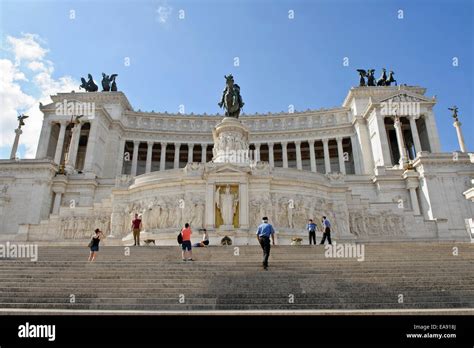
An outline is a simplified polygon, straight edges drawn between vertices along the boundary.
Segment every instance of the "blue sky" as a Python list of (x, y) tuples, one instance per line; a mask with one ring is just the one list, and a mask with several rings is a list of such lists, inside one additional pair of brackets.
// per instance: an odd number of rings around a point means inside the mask
[[(397, 82), (427, 87), (427, 96), (437, 95), (438, 101), (435, 111), (443, 151), (452, 151), (458, 149), (455, 131), (447, 108), (454, 104), (458, 106), (468, 149), (474, 150), (473, 54), (473, 2), (469, 0), (410, 0), (406, 1), (360, 0), (274, 1), (265, 0), (165, 1), (8, 1), (0, 0), (1, 58), (14, 61), (14, 54), (8, 48), (7, 36), (20, 37), (25, 33), (37, 34), (42, 47), (49, 50), (43, 59), (55, 66), (50, 78), (57, 80), (67, 76), (76, 81), (90, 72), (98, 83), (102, 72), (118, 74), (118, 88), (126, 94), (135, 109), (175, 112), (184, 104), (186, 113), (212, 113), (221, 112), (217, 105), (224, 83), (224, 74), (232, 73), (241, 88), (246, 113), (284, 111), (291, 103), (298, 110), (340, 106), (350, 87), (358, 85), (357, 68), (375, 68), (377, 79), (382, 67), (395, 71)], [(23, 70), (28, 80), (16, 81), (24, 93), (38, 99), (43, 85), (33, 84), (30, 70)], [(0, 141), (0, 158), (9, 157), (10, 147)], [(349, 67), (343, 66), (343, 57), (349, 57)], [(453, 57), (458, 57), (459, 66), (453, 66)], [(184, 10), (185, 19), (179, 19), (180, 10)], [(294, 11), (294, 19), (288, 19), (290, 10)], [(235, 56), (239, 59), (239, 67), (234, 66)], [(124, 64), (127, 56), (130, 60), (129, 67)], [(399, 10), (403, 11), (403, 19), (398, 18)], [(20, 151), (21, 158), (26, 151), (23, 146)], [(70, 19), (71, 9), (76, 16)], [(2, 110), (1, 117), (9, 115)]]

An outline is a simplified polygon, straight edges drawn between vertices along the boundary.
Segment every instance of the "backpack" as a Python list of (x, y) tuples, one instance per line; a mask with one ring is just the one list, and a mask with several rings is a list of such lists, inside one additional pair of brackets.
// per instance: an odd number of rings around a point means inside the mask
[(183, 237), (181, 232), (180, 231), (177, 237), (177, 240), (178, 244), (182, 244), (183, 242)]

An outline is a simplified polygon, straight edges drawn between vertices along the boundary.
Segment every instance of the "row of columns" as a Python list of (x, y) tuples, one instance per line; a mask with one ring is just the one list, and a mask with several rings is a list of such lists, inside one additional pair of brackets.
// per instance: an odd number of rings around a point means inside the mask
[[(44, 122), (41, 141), (38, 147), (37, 158), (42, 158), (46, 157), (52, 128), (55, 124), (59, 124), (60, 128), (54, 155), (54, 162), (57, 164), (61, 164), (67, 126), (71, 123), (68, 121), (58, 121), (56, 122)], [(83, 171), (92, 171), (95, 144), (96, 140), (97, 126), (98, 126), (97, 122), (92, 121), (88, 139), (86, 155)], [(74, 168), (75, 164), (79, 147), (80, 134), (83, 123), (77, 123), (71, 131), (74, 131), (71, 138), (71, 143), (69, 147), (68, 158), (68, 164)]]
[[(404, 140), (403, 135), (402, 124), (399, 116), (393, 117), (394, 125), (400, 158), (400, 166), (408, 162), (407, 151)], [(421, 144), (419, 136), (416, 125), (415, 117), (409, 117), (410, 126), (411, 134), (412, 134), (413, 144), (415, 148), (416, 153), (422, 151)]]
[[(325, 172), (326, 174), (331, 172), (329, 150), (328, 144), (330, 139), (322, 139), (323, 144)], [(342, 138), (336, 138), (338, 153), (339, 166), (340, 170), (343, 174), (346, 174), (344, 159), (342, 142)], [(317, 172), (316, 163), (316, 159), (315, 152), (314, 148), (315, 140), (309, 140), (310, 158), (310, 168), (312, 172)], [(301, 142), (302, 141), (295, 141), (297, 168), (298, 170), (302, 170)], [(288, 142), (281, 142), (282, 152), (283, 168), (288, 168), (288, 153), (287, 148)], [(269, 162), (271, 167), (274, 167), (274, 146), (273, 142), (268, 144), (269, 152)], [(256, 150), (260, 150), (260, 144), (256, 144)], [(257, 151), (257, 156), (259, 156), (259, 151)]]
[[(392, 116), (393, 123), (396, 135), (397, 145), (400, 156), (399, 164), (402, 165), (408, 162), (407, 149), (405, 144), (403, 135), (402, 124), (400, 116)], [(417, 128), (416, 123), (416, 116), (409, 116), (410, 129), (413, 141), (413, 144), (415, 149), (415, 153), (421, 152), (422, 150), (420, 139)], [(384, 126), (380, 130), (380, 134), (382, 145), (382, 149), (384, 160), (384, 162), (391, 163), (390, 159), (388, 144), (388, 138), (386, 133), (385, 128), (384, 118), (382, 118), (380, 124)]]
[[(133, 149), (131, 173), (132, 176), (136, 176), (137, 172), (138, 160), (138, 151), (141, 141), (133, 141)], [(150, 173), (152, 165), (152, 152), (155, 142), (151, 141), (147, 141), (147, 155), (146, 160), (145, 173)], [(161, 142), (160, 165), (160, 171), (165, 170), (166, 148), (169, 143)], [(124, 157), (123, 150), (125, 146), (125, 140), (121, 140), (120, 145), (120, 149), (122, 149), (119, 154), (120, 154), (117, 165), (117, 174), (121, 174), (122, 170), (123, 162)], [(179, 169), (179, 159), (181, 143), (173, 143), (174, 147), (174, 169)], [(201, 162), (205, 163), (206, 161), (207, 150), (208, 144), (201, 144)], [(194, 161), (193, 156), (194, 146), (195, 144), (188, 144), (188, 163), (192, 162)]]
[[(138, 151), (141, 141), (133, 141), (133, 150), (131, 172), (131, 176), (136, 176), (138, 163)], [(339, 164), (340, 171), (344, 174), (346, 173), (342, 141), (342, 137), (336, 138)], [(329, 153), (329, 139), (322, 139), (324, 152), (324, 165), (326, 174), (331, 172), (330, 158)], [(151, 173), (152, 151), (155, 143), (151, 141), (147, 141), (147, 151), (145, 173)], [(310, 166), (312, 173), (317, 171), (314, 145), (316, 140), (309, 140), (310, 156)], [(124, 156), (123, 151), (125, 144), (125, 140), (121, 140), (120, 145), (120, 152), (117, 165), (117, 173), (119, 176), (122, 172), (122, 169)], [(295, 141), (297, 166), (297, 170), (302, 170), (301, 141)], [(288, 168), (288, 149), (287, 151), (288, 142), (281, 142), (282, 152), (283, 168)], [(160, 171), (165, 170), (165, 161), (167, 142), (161, 142), (160, 167)], [(173, 143), (174, 147), (174, 169), (179, 168), (179, 160), (181, 143)], [(269, 151), (269, 165), (274, 168), (274, 143), (267, 143)], [(205, 164), (208, 144), (201, 144), (201, 162)], [(193, 153), (195, 144), (188, 144), (188, 156), (187, 163), (193, 162)], [(255, 143), (255, 160), (260, 162), (260, 150), (262, 143)]]

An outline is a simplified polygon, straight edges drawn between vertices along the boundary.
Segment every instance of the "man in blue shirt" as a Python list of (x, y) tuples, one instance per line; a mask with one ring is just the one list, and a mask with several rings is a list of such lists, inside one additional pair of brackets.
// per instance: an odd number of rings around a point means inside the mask
[(312, 219), (309, 219), (308, 223), (306, 227), (309, 233), (309, 244), (311, 245), (313, 240), (315, 246), (317, 244), (316, 241), (316, 231), (318, 230), (317, 226), (313, 221)]
[(321, 245), (325, 243), (326, 237), (328, 241), (329, 246), (330, 245), (332, 244), (331, 241), (330, 230), (331, 224), (327, 218), (325, 217), (327, 216), (323, 216), (322, 222), (323, 228), (323, 237), (321, 243), (320, 243)]
[(275, 245), (274, 236), (275, 231), (272, 225), (268, 223), (268, 218), (263, 216), (262, 220), (262, 224), (259, 225), (257, 231), (257, 239), (262, 248), (263, 252), (263, 267), (266, 271), (268, 267), (268, 260), (270, 253), (271, 246), (270, 243), (270, 238), (271, 236), (273, 246)]

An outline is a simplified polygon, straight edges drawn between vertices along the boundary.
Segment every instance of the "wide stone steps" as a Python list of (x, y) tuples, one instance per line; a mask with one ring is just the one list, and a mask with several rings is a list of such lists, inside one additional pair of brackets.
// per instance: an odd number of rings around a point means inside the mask
[[(465, 243), (436, 243), (389, 243), (365, 244), (364, 261), (360, 262), (353, 258), (326, 258), (323, 246), (279, 246), (272, 249), (269, 271), (261, 270), (261, 249), (257, 246), (239, 246), (237, 256), (233, 247), (194, 248), (195, 262), (182, 262), (179, 247), (130, 247), (130, 255), (125, 255), (124, 247), (102, 246), (96, 263), (87, 263), (88, 248), (80, 246), (39, 246), (38, 262), (21, 259), (0, 260), (0, 309), (26, 309), (153, 310), (211, 310), (384, 309), (454, 308), (474, 308), (474, 245)], [(458, 255), (453, 255), (453, 247), (458, 248)], [(180, 303), (180, 295), (185, 297), (184, 303)], [(404, 300), (400, 304), (400, 294)], [(70, 302), (74, 294), (74, 303)]]

